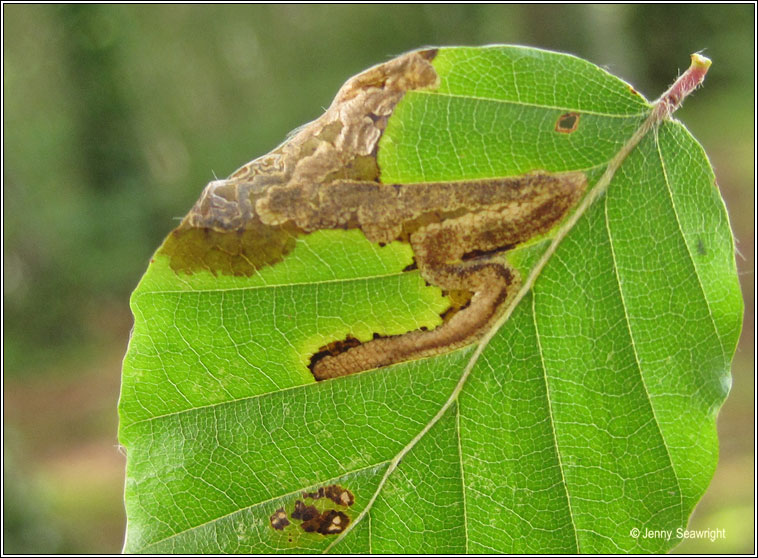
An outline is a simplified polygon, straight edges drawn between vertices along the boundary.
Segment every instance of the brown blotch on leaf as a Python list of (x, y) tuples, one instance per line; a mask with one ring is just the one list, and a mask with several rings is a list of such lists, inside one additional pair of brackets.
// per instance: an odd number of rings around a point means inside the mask
[(300, 520), (304, 521), (308, 521), (320, 515), (320, 513), (315, 506), (309, 506), (305, 505), (301, 500), (297, 500), (293, 511), (291, 515), (292, 519)]
[(335, 503), (347, 507), (352, 506), (354, 502), (354, 495), (348, 490), (338, 485), (330, 485), (324, 489), (324, 495)]
[(320, 487), (316, 492), (306, 492), (302, 493), (302, 498), (317, 500), (323, 498), (327, 498), (331, 500), (335, 503), (347, 507), (352, 506), (354, 502), (354, 496), (349, 490), (337, 484), (324, 487)]
[(327, 510), (319, 515), (303, 522), (300, 526), (305, 532), (316, 532), (325, 535), (333, 535), (341, 533), (346, 529), (350, 522), (349, 518), (344, 512), (333, 510)]
[[(553, 173), (537, 170), (518, 176), (452, 181), (394, 184), (381, 182), (376, 159), (377, 146), (393, 110), (408, 90), (437, 88), (440, 80), (430, 62), (436, 54), (436, 49), (409, 53), (359, 74), (344, 85), (322, 117), (296, 131), (274, 151), (245, 165), (228, 179), (210, 182), (196, 204), (161, 249), (170, 256), (172, 270), (190, 273), (197, 268), (225, 274), (251, 275), (263, 266), (278, 263), (293, 250), (298, 236), (321, 230), (360, 229), (368, 241), (382, 245), (395, 241), (410, 242), (418, 271), (425, 282), (455, 295), (441, 326), (429, 331), (423, 328), (390, 338), (377, 335), (364, 344), (349, 336), (324, 346), (311, 358), (310, 369), (318, 381), (450, 351), (477, 340), (505, 309), (506, 299), (518, 290), (519, 275), (509, 267), (503, 255), (509, 248), (545, 232), (559, 222), (586, 189), (586, 176), (579, 172)], [(564, 113), (556, 123), (556, 131), (569, 134), (578, 127), (579, 113)], [(335, 491), (333, 495), (343, 505), (350, 500), (344, 492)], [(303, 503), (297, 513), (307, 513)]]
[[(368, 185), (361, 191), (361, 199), (372, 201), (345, 214), (344, 221), (356, 218), (368, 240), (377, 241), (408, 237), (419, 272), (426, 282), (448, 292), (463, 291), (468, 293), (444, 319), (441, 325), (430, 331), (418, 330), (395, 336), (379, 337), (357, 346), (337, 345), (332, 348), (348, 348), (337, 353), (322, 351), (312, 358), (310, 368), (317, 382), (405, 361), (433, 356), (459, 348), (476, 340), (495, 322), (505, 309), (508, 298), (517, 292), (520, 281), (517, 271), (506, 264), (505, 255), (509, 249), (548, 231), (558, 223), (582, 196), (587, 186), (586, 174), (579, 172), (551, 173), (535, 171), (521, 176), (468, 181), (393, 185)], [(343, 210), (351, 207), (350, 192), (341, 190), (335, 193), (332, 204), (336, 209), (339, 201)]]
[(278, 263), (295, 248), (297, 232), (286, 227), (273, 227), (259, 226), (239, 230), (221, 231), (208, 228), (180, 227), (176, 229), (168, 236), (159, 252), (168, 256), (172, 271), (190, 274), (201, 269), (210, 271), (215, 275), (251, 276), (261, 267)]
[(439, 84), (439, 78), (430, 62), (436, 55), (437, 50), (429, 49), (409, 53), (369, 69), (348, 80), (338, 92), (332, 104), (320, 118), (298, 129), (281, 145), (269, 153), (246, 164), (225, 180), (216, 180), (208, 184), (195, 205), (161, 248), (161, 252), (169, 257), (171, 267), (175, 272), (190, 273), (199, 270), (209, 270), (215, 274), (252, 275), (260, 268), (278, 263), (293, 249), (296, 235), (324, 229), (357, 228), (361, 223), (351, 215), (341, 220), (340, 211), (320, 204), (325, 186), (335, 182), (351, 181), (355, 184), (374, 185), (379, 181), (379, 170), (376, 160), (378, 142), (396, 105), (409, 90), (433, 88)]
[(284, 509), (285, 508), (278, 508), (270, 518), (270, 526), (277, 530), (282, 530), (291, 524)]
[(481, 287), (476, 306), (469, 304), (465, 312), (460, 309), (444, 320), (443, 324), (430, 332), (424, 328), (400, 335), (386, 336), (375, 335), (373, 340), (336, 354), (322, 353), (319, 359), (312, 358), (309, 368), (317, 381), (324, 380), (388, 365), (407, 360), (435, 355), (463, 346), (478, 336), (486, 326), (497, 318), (509, 292), (516, 292), (513, 288), (520, 280), (514, 276), (515, 271), (498, 264), (479, 263), (460, 268), (449, 269), (450, 274), (458, 277), (463, 284), (476, 275)]
[(308, 506), (298, 499), (295, 504), (295, 508), (290, 517), (296, 520), (302, 520), (300, 527), (306, 532), (315, 532), (325, 535), (331, 535), (338, 534), (345, 530), (350, 522), (350, 518), (343, 512), (329, 509), (321, 512), (314, 506)]
[(380, 169), (379, 170), (375, 155), (368, 155), (364, 156), (356, 156), (344, 166), (331, 173), (326, 177), (325, 182), (331, 182), (335, 180), (349, 180), (369, 182), (379, 182)]
[(365, 89), (387, 89), (401, 91), (416, 89), (432, 85), (438, 83), (438, 77), (433, 67), (429, 64), (437, 55), (438, 49), (428, 49), (411, 52), (388, 62), (368, 69), (349, 80), (336, 96), (339, 101), (341, 96), (348, 100), (354, 97), (358, 91)]
[(573, 133), (578, 127), (581, 114), (574, 112), (568, 112), (570, 113), (565, 113), (559, 116), (555, 126), (555, 131), (561, 133)]

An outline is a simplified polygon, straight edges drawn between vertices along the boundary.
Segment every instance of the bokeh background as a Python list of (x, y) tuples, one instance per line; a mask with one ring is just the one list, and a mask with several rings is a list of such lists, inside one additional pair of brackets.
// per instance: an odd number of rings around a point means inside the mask
[(124, 457), (118, 450), (116, 409), (121, 362), (132, 322), (127, 300), (157, 246), (194, 202), (205, 184), (276, 146), (290, 130), (318, 116), (347, 77), (402, 52), (425, 45), (516, 43), (570, 52), (598, 64), (626, 80), (652, 100), (689, 64), (689, 53), (701, 50), (714, 61), (705, 86), (676, 114), (704, 145), (713, 163), (737, 239), (738, 261), (746, 306), (743, 336), (734, 363), (732, 392), (720, 415), (721, 459), (715, 478), (692, 518), (691, 528), (726, 528), (725, 540), (685, 542), (677, 552), (753, 552), (754, 302), (754, 5), (445, 5), (275, 6), (3, 5), (3, 233), (4, 503), (3, 550), (7, 553), (115, 553), (121, 548), (125, 520), (122, 499)]

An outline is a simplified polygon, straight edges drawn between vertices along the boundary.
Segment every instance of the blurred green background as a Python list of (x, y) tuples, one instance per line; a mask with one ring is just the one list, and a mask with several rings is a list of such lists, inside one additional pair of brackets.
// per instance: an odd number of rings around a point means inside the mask
[(276, 6), (14, 5), (3, 5), (4, 165), (3, 169), (4, 389), (4, 552), (9, 553), (112, 553), (120, 551), (125, 521), (122, 500), (124, 458), (116, 443), (116, 409), (121, 361), (132, 324), (127, 300), (157, 246), (194, 202), (204, 185), (276, 146), (292, 128), (318, 117), (347, 77), (405, 51), (425, 45), (516, 43), (569, 52), (592, 61), (628, 81), (649, 98), (657, 97), (689, 63), (689, 54), (702, 49), (714, 62), (705, 84), (677, 114), (709, 152), (735, 230), (746, 309), (743, 337), (735, 359), (733, 391), (720, 415), (721, 460), (713, 482), (692, 519), (690, 528), (726, 528), (724, 540), (685, 542), (676, 551), (706, 553), (753, 552), (754, 236), (754, 5), (445, 5)]

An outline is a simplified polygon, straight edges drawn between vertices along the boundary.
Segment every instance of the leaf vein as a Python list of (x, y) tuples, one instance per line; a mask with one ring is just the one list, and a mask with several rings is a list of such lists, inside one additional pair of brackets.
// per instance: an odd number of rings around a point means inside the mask
[(441, 93), (436, 91), (426, 90), (418, 90), (413, 92), (414, 95), (423, 95), (466, 99), (512, 105), (533, 107), (542, 109), (555, 110), (563, 112), (577, 112), (587, 115), (624, 119), (631, 119), (643, 117), (649, 115), (650, 109), (648, 108), (641, 112), (637, 113), (621, 114), (607, 113), (582, 109), (571, 107), (543, 104), (532, 103), (523, 101), (499, 99), (472, 95), (466, 95), (447, 93)]

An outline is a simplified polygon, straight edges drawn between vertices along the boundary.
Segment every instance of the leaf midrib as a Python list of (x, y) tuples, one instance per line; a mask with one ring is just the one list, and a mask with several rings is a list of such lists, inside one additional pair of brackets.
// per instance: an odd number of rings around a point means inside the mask
[[(606, 191), (616, 173), (631, 152), (635, 150), (640, 142), (651, 130), (650, 115), (638, 129), (633, 132), (625, 143), (606, 163), (606, 170), (586, 195), (571, 217), (559, 228), (551, 244), (541, 258), (515, 298), (512, 306), (507, 309), (503, 317), (495, 323), (479, 342), (464, 368), (454, 390), (439, 410), (418, 433), (391, 461), (391, 465), (385, 473), (376, 490), (366, 507), (344, 532), (323, 551), (328, 552), (342, 541), (345, 537), (365, 516), (369, 515), (374, 502), (398, 464), (432, 428), (457, 400), (484, 349), (501, 327), (505, 326), (513, 311), (523, 300), (524, 295), (533, 290), (534, 283), (541, 274), (547, 262), (551, 260), (556, 248), (573, 229), (577, 222), (597, 201), (597, 197)], [(576, 539), (576, 528), (574, 524), (575, 538), (578, 549), (578, 539)]]

